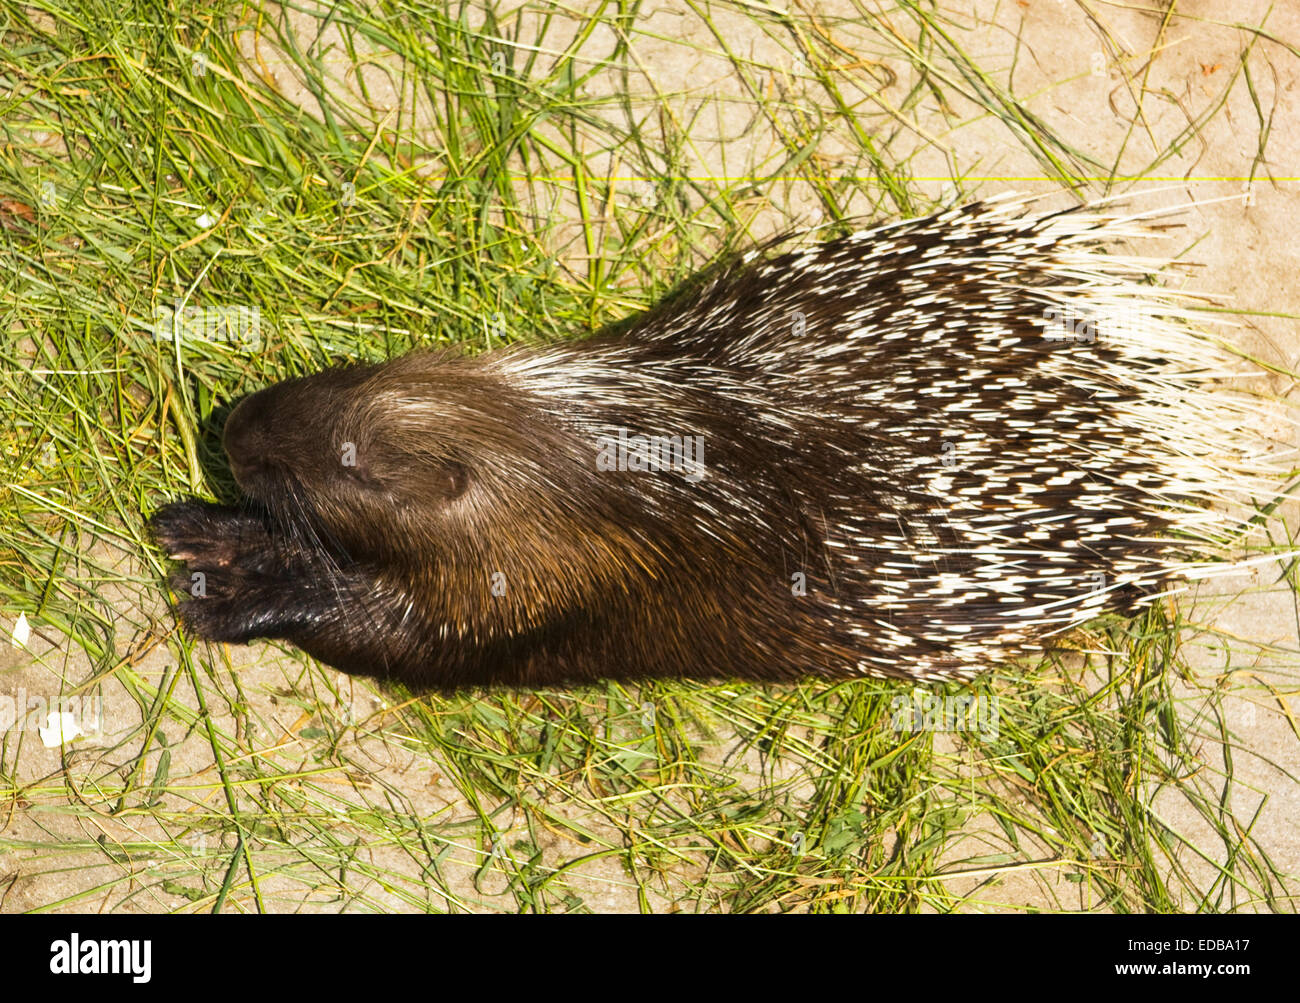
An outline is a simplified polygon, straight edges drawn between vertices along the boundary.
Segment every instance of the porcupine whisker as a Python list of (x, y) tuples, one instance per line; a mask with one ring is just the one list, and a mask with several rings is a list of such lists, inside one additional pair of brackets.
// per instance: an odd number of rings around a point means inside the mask
[[(291, 475), (285, 478), (284, 486), (286, 503), (283, 510), (284, 522), (291, 526), (290, 535), (305, 542), (304, 549), (318, 559), (336, 600), (335, 609), (351, 622), (351, 629), (375, 629), (381, 620), (368, 607), (369, 598), (367, 593), (358, 594), (346, 589), (344, 569), (335, 554), (347, 559), (347, 548), (310, 513), (304, 499), (301, 485), (297, 478)], [(358, 619), (358, 612), (355, 608), (358, 601), (369, 618)]]

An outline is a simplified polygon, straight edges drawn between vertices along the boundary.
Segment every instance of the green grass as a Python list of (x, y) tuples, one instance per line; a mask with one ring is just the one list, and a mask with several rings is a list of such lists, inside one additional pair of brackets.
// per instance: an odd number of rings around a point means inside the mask
[[(1234, 95), (1249, 95), (1259, 147), (1248, 177), (1266, 179), (1272, 114), (1258, 87), (1267, 24), (1237, 27), (1242, 60), (1211, 78), (1212, 96), (1172, 140), (1141, 154), (1144, 118), (1103, 158), (1052, 128), (1008, 82), (1024, 52), (1013, 34), (990, 52), (967, 24), (925, 4), (900, 3), (885, 17), (784, 16), (763, 5), (681, 5), (669, 19), (638, 3), (592, 3), (582, 15), (539, 4), (201, 5), (0, 3), (0, 623), (24, 613), (36, 631), (29, 649), (0, 661), (0, 690), (102, 696), (107, 734), (48, 753), (30, 730), (0, 733), (0, 910), (588, 909), (888, 911), (1010, 909), (1294, 911), (1298, 876), (1273, 862), (1257, 831), (1270, 797), (1296, 797), (1294, 697), (1300, 656), (1199, 624), (1165, 603), (1135, 621), (1103, 620), (1034, 667), (1008, 667), (944, 692), (997, 700), (997, 735), (895, 730), (892, 718), (910, 687), (875, 681), (773, 688), (672, 683), (415, 699), (321, 669), (293, 650), (196, 648), (176, 633), (143, 519), (176, 496), (232, 497), (218, 435), (228, 403), (248, 390), (343, 359), (388, 357), (420, 344), (488, 346), (589, 333), (646, 307), (704, 265), (780, 229), (906, 215), (1003, 188), (999, 155), (976, 171), (952, 154), (967, 127), (995, 128), (1006, 149), (1031, 157), (1039, 189), (1080, 185), (1101, 195), (1162, 174)], [(252, 352), (213, 340), (155, 341), (156, 311), (176, 305), (257, 309), (262, 343)], [(730, 87), (715, 97), (653, 91), (637, 69), (666, 50), (730, 62)], [(1242, 703), (1290, 724), (1284, 786), (1261, 791), (1238, 775), (1261, 751)], [(1128, 94), (1142, 95), (1147, 68), (1117, 46), (1109, 55)], [(1258, 546), (1286, 546), (1293, 537), (1278, 509)], [(1295, 598), (1295, 566), (1276, 587)]]

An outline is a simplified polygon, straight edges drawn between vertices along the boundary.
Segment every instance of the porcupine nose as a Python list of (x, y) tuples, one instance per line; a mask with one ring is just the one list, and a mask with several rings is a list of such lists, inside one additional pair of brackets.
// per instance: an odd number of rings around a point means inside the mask
[(264, 390), (245, 397), (234, 409), (228, 417), (223, 430), (223, 446), (228, 456), (235, 479), (245, 489), (249, 480), (268, 466), (273, 443), (269, 433), (271, 423), (269, 394)]

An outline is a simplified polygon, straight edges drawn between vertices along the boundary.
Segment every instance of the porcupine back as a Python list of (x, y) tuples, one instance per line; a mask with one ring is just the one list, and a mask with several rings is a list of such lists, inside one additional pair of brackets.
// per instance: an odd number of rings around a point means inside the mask
[[(730, 595), (725, 574), (710, 587), (722, 616), (759, 605), (800, 604), (816, 644), (791, 671), (775, 656), (768, 671), (880, 674), (922, 679), (974, 674), (1106, 609), (1128, 610), (1236, 529), (1233, 519), (1205, 504), (1250, 486), (1239, 428), (1250, 406), (1209, 385), (1222, 360), (1211, 344), (1183, 327), (1184, 312), (1170, 294), (1140, 283), (1158, 264), (1102, 252), (1100, 243), (1153, 232), (1142, 219), (1080, 209), (1024, 216), (1020, 201), (993, 201), (868, 231), (760, 261), (655, 314), (617, 338), (500, 359), (498, 373), (584, 436), (615, 435), (620, 428), (651, 434), (703, 434), (708, 476), (695, 488), (666, 477), (643, 477), (644, 503), (665, 524), (720, 528), (746, 538)], [(764, 595), (747, 565), (780, 554)], [(798, 574), (807, 595), (790, 595)]]

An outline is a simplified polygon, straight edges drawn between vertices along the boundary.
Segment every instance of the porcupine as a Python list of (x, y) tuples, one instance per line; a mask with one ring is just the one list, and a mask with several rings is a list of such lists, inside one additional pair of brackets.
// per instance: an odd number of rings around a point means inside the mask
[(1130, 611), (1221, 538), (1231, 520), (1210, 508), (1244, 408), (1197, 373), (1212, 346), (1187, 328), (1172, 297), (1142, 284), (1150, 262), (1103, 252), (1102, 243), (1154, 229), (1142, 219), (1095, 206), (1034, 213), (1022, 199), (995, 199), (778, 253), (758, 251), (615, 334), (465, 357), (422, 351), (382, 364), (345, 366), (270, 386), (240, 401), (225, 424), (224, 445), (246, 503), (234, 508), (190, 501), (165, 506), (151, 522), (161, 547), (189, 567), (175, 579), (181, 620), (196, 636), (229, 643), (281, 637), (337, 669), (432, 689), (499, 685), (530, 687), (598, 679), (671, 676), (776, 681), (868, 675), (923, 680), (963, 677), (1043, 646), (1044, 639), (1107, 610)]

